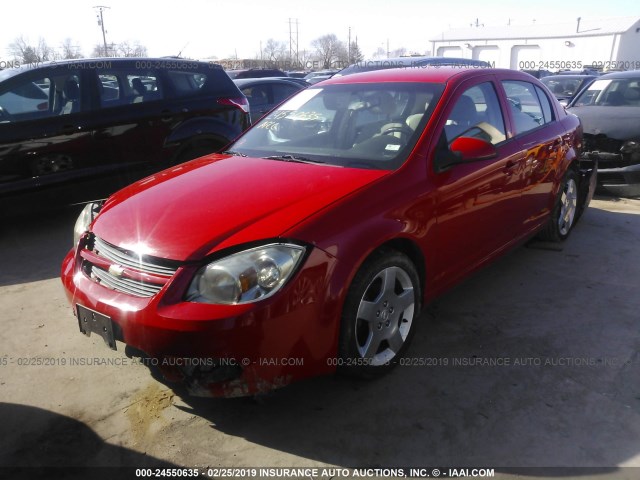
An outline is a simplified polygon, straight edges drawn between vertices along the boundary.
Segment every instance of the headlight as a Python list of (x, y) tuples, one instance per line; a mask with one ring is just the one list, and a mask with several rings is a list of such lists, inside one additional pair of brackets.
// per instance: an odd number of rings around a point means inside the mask
[(187, 301), (221, 304), (235, 304), (250, 303), (267, 298), (276, 293), (286, 282), (293, 273), (301, 260), (305, 251), (305, 247), (291, 244), (272, 244), (237, 253), (211, 263), (200, 269), (195, 276), (188, 290)]
[(88, 231), (90, 225), (93, 221), (97, 215), (102, 205), (103, 204), (94, 202), (86, 204), (75, 223), (74, 230), (74, 241), (73, 246), (76, 247), (82, 235)]

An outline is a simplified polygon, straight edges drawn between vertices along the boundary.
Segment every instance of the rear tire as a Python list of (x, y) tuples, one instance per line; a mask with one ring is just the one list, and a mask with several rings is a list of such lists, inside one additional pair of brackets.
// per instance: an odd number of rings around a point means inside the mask
[(555, 242), (560, 242), (567, 239), (578, 218), (579, 204), (578, 176), (574, 170), (570, 169), (566, 173), (564, 178), (550, 218), (548, 223), (538, 236), (543, 240)]
[(405, 351), (413, 336), (421, 305), (421, 291), (418, 273), (413, 263), (406, 255), (392, 249), (384, 249), (373, 254), (363, 265), (356, 275), (349, 289), (342, 316), (339, 348), (338, 369), (340, 373), (363, 378), (371, 378), (379, 376), (393, 368)]

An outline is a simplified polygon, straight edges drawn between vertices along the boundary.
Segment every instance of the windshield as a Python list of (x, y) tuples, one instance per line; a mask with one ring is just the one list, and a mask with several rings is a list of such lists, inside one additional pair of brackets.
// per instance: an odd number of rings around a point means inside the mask
[(236, 154), (292, 161), (316, 162), (349, 167), (377, 169), (396, 169), (402, 164), (417, 141), (444, 88), (443, 84), (415, 83), (360, 83), (312, 87), (302, 91), (265, 117), (228, 148)]
[(576, 107), (581, 106), (640, 106), (640, 78), (618, 78), (616, 79), (601, 79), (595, 81), (577, 97), (572, 106)]

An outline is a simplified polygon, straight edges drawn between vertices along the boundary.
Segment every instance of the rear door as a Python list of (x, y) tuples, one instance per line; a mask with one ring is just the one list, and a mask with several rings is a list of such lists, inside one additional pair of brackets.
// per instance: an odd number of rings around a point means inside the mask
[(557, 171), (566, 147), (563, 137), (564, 127), (557, 118), (546, 91), (531, 82), (517, 80), (501, 79), (509, 108), (508, 116), (510, 120), (512, 134), (519, 145), (525, 158), (523, 174), (523, 191), (521, 200), (522, 216), (522, 230), (527, 231), (535, 229), (546, 220), (552, 205), (550, 201)]
[(122, 176), (122, 182), (130, 181), (142, 175), (152, 162), (160, 160), (163, 144), (163, 136), (168, 130), (161, 118), (165, 93), (157, 70), (151, 68), (142, 60), (137, 66), (132, 62), (113, 62), (105, 63), (105, 68), (91, 70), (92, 78), (91, 82), (97, 99), (93, 106), (95, 117), (93, 128), (93, 138), (95, 149), (103, 149), (111, 152), (110, 157), (94, 167), (100, 167), (107, 173)]

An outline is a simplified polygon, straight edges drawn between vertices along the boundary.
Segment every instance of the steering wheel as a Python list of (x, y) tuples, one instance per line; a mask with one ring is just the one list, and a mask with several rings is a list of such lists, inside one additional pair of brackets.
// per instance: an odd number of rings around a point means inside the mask
[(381, 132), (381, 135), (390, 135), (397, 132), (402, 134), (403, 135), (407, 135), (407, 137), (413, 135), (414, 131), (408, 126), (403, 125), (401, 126), (396, 126), (390, 127), (385, 130)]

